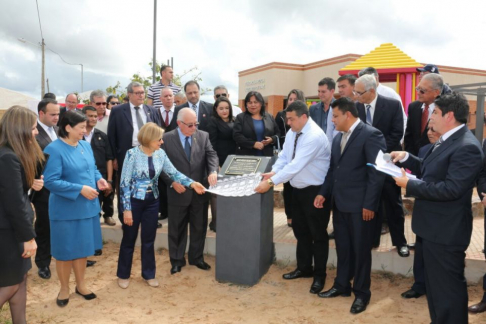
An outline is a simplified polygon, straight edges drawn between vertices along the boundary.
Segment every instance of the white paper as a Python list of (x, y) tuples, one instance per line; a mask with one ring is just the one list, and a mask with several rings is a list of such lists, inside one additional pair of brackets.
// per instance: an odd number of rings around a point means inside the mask
[[(384, 153), (380, 150), (375, 160), (375, 164), (367, 164), (374, 167), (379, 171), (389, 175), (393, 177), (401, 177), (402, 173), (401, 169), (392, 162), (388, 162), (383, 159), (383, 157)], [(406, 172), (406, 176), (410, 179), (416, 179), (416, 176), (412, 174)]]
[(257, 187), (261, 180), (261, 173), (247, 174), (239, 176), (235, 176), (219, 180), (215, 186), (211, 186), (205, 191), (215, 194), (223, 196), (231, 197), (235, 197), (250, 196), (256, 193), (254, 190)]

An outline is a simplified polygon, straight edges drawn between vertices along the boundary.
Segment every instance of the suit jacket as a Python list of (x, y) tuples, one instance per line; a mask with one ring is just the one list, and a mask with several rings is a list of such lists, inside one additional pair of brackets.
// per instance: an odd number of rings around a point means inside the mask
[(19, 243), (28, 241), (36, 236), (33, 225), (34, 214), (27, 193), (29, 188), (26, 182), (24, 170), (20, 161), (16, 154), (9, 147), (3, 146), (0, 150), (0, 229), (5, 230), (11, 230)]
[[(187, 158), (179, 136), (178, 129), (165, 133), (163, 148), (172, 163), (177, 170), (189, 178), (202, 184), (207, 187), (208, 183), (207, 178), (209, 173), (218, 171), (219, 164), (217, 155), (211, 145), (208, 133), (203, 131), (198, 130), (192, 135), (191, 156), (190, 163)], [(193, 190), (187, 189), (183, 194), (179, 194), (172, 188), (168, 190), (168, 200), (169, 204), (177, 206), (189, 206), (194, 199), (202, 204), (208, 200), (209, 195), (199, 195)], [(170, 187), (173, 181), (166, 173), (161, 173), (162, 180)]]
[[(208, 132), (208, 126), (211, 115), (212, 117), (213, 106), (212, 104), (202, 101), (200, 101), (197, 119), (199, 123), (198, 129), (204, 131)], [(175, 107), (174, 115), (173, 119), (177, 120), (177, 115), (180, 110), (184, 108), (188, 108), (189, 106), (189, 102), (187, 102), (183, 104)]]
[[(238, 115), (235, 120), (233, 134), (237, 147), (236, 155), (256, 155), (259, 151), (253, 148), (253, 147), (257, 140), (257, 137), (251, 114), (247, 112)], [(264, 133), (264, 137), (272, 137), (275, 146), (280, 135), (280, 132), (274, 118), (269, 113), (265, 113), (262, 117), (265, 129)], [(264, 156), (273, 156), (273, 145), (266, 145), (262, 151)]]
[(362, 122), (360, 122), (352, 133), (347, 142), (342, 155), (340, 145), (342, 137), (342, 133), (338, 134), (334, 139), (332, 147), (330, 168), (320, 192), (327, 200), (332, 199), (339, 211), (349, 213), (362, 213), (363, 208), (374, 211), (378, 210), (385, 175), (374, 168), (367, 165), (368, 162), (374, 164), (379, 150), (385, 150), (386, 146), (385, 140), (380, 131)]
[[(378, 94), (372, 123), (374, 128), (380, 130), (384, 137), (386, 142), (386, 152), (401, 151), (401, 146), (400, 142), (403, 136), (404, 132), (403, 112), (399, 101), (394, 99), (385, 97)], [(360, 119), (366, 123), (366, 109), (364, 104), (357, 102), (356, 105)]]
[(92, 136), (91, 142), (91, 146), (93, 153), (95, 161), (96, 166), (99, 172), (101, 173), (102, 177), (106, 179), (107, 175), (107, 161), (113, 160), (114, 157), (108, 137), (105, 133), (95, 128), (94, 127), (94, 132)]
[[(118, 162), (119, 170), (121, 170), (125, 156), (127, 151), (132, 148), (133, 123), (130, 108), (130, 104), (126, 103), (115, 107), (111, 110), (108, 126), (108, 136), (114, 155)], [(153, 122), (160, 126), (161, 122), (159, 118), (159, 115), (155, 109), (150, 106), (144, 104), (143, 108), (147, 116), (147, 122)]]
[(408, 111), (408, 116), (407, 125), (404, 138), (404, 150), (416, 156), (417, 156), (421, 147), (430, 143), (427, 134), (428, 127), (428, 123), (423, 133), (421, 133), (422, 103), (418, 101), (415, 101), (409, 104)]
[[(52, 141), (50, 137), (46, 132), (43, 127), (39, 124), (37, 124), (38, 135), (35, 137), (38, 143), (43, 151)], [(30, 196), (31, 202), (36, 203), (41, 202), (48, 203), (49, 197), (49, 191), (47, 188), (43, 187), (39, 192), (32, 190)], [(46, 164), (42, 165), (39, 165), (37, 171), (36, 178), (40, 178), (40, 176)], [(58, 134), (58, 126), (54, 126), (55, 133)]]
[[(477, 187), (478, 195), (482, 201), (483, 197), (481, 193), (486, 193), (486, 140), (483, 140), (482, 148), (485, 155), (483, 166), (483, 167), (478, 177), (477, 183)], [(485, 235), (484, 242), (484, 249), (486, 252), (486, 237)], [(486, 216), (484, 222), (485, 232), (486, 230)], [(486, 214), (486, 208), (485, 210), (485, 216)]]
[(158, 113), (161, 125), (161, 126), (164, 130), (166, 133), (171, 131), (177, 128), (178, 127), (177, 123), (177, 119), (175, 113), (175, 109), (174, 107), (173, 117), (170, 122), (168, 126), (165, 125), (165, 117), (164, 119), (165, 113), (164, 115), (162, 114), (160, 109), (156, 109)]
[[(275, 118), (276, 124), (277, 124), (279, 128), (280, 138), (279, 136), (280, 144), (279, 142), (280, 148), (281, 149), (283, 149), (283, 146), (285, 142), (286, 135), (289, 129), (291, 128), (287, 125), (286, 120), (286, 114), (285, 110), (283, 110), (278, 112)], [(278, 148), (278, 145), (274, 145), (277, 146)]]
[(433, 151), (429, 150), (423, 160), (411, 155), (402, 165), (410, 170), (415, 174), (420, 172), (423, 180), (409, 180), (406, 189), (408, 195), (415, 197), (415, 202), (412, 221), (412, 229), (419, 236), (429, 241), (446, 245), (469, 245), (472, 231), (472, 210), (471, 204), (472, 192), (477, 177), (482, 168), (483, 160), (483, 154), (479, 142), (464, 125)]
[(219, 118), (211, 117), (208, 131), (210, 139), (211, 144), (213, 148), (217, 153), (219, 161), (220, 166), (223, 165), (228, 155), (236, 154), (236, 143), (233, 137), (233, 132), (234, 122), (230, 122), (228, 123)]
[[(313, 120), (315, 122), (320, 126), (319, 122), (322, 118), (321, 115), (323, 115), (323, 102), (321, 102), (310, 106), (309, 110), (309, 114), (310, 116)], [(327, 118), (327, 122), (326, 135), (328, 137), (329, 143), (333, 143), (333, 139), (339, 132), (335, 130), (335, 126), (333, 122), (332, 121), (332, 109), (330, 106)], [(332, 103), (335, 99), (333, 98), (331, 102)]]

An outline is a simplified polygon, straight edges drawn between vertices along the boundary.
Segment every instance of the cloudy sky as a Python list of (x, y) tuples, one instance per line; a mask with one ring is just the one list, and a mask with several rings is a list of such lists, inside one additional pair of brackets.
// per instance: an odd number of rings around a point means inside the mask
[[(381, 44), (391, 42), (419, 62), (433, 62), (437, 64), (486, 70), (486, 43), (483, 36), (486, 31), (486, 0), (466, 0), (461, 2), (410, 0), (405, 1), (371, 0), (364, 1), (292, 0), (246, 0), (164, 1), (158, 0), (157, 21), (157, 60), (164, 62), (173, 56), (175, 72), (179, 74), (195, 65), (202, 73), (202, 86), (211, 88), (219, 84), (227, 85), (235, 102), (237, 97), (239, 71), (274, 61), (305, 64), (348, 53), (365, 54)], [(151, 71), (147, 64), (152, 59), (153, 45), (153, 0), (128, 1), (124, 0), (38, 0), (43, 34), (47, 47), (60, 54), (67, 62), (84, 64), (84, 90), (103, 89), (119, 81), (126, 87), (130, 76), (138, 72), (149, 77)], [(41, 39), (35, 0), (21, 0), (2, 5), (0, 12), (0, 86), (26, 94), (36, 98), (40, 97), (41, 51), (38, 45)], [(65, 64), (55, 53), (46, 50), (46, 72), (51, 91), (60, 96), (81, 89), (81, 66)], [(26, 39), (27, 43), (19, 42), (18, 38)]]

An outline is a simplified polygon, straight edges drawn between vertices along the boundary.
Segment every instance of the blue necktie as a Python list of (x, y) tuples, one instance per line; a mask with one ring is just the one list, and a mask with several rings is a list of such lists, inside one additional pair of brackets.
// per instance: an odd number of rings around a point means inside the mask
[(371, 110), (371, 105), (366, 105), (367, 112), (366, 113), (366, 123), (370, 125), (372, 125), (372, 120), (371, 113), (370, 108)]
[(189, 161), (190, 163), (191, 150), (191, 146), (189, 140), (190, 137), (186, 137), (185, 140), (184, 150)]

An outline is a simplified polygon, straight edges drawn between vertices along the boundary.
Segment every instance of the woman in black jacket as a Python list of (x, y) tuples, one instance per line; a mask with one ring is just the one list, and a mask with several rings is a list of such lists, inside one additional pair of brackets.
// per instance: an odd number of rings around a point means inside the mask
[(244, 102), (246, 111), (237, 116), (234, 125), (234, 139), (237, 145), (236, 154), (241, 155), (266, 156), (274, 156), (273, 145), (276, 145), (280, 132), (275, 120), (271, 114), (265, 112), (265, 103), (263, 97), (259, 92), (251, 91), (246, 95)]

